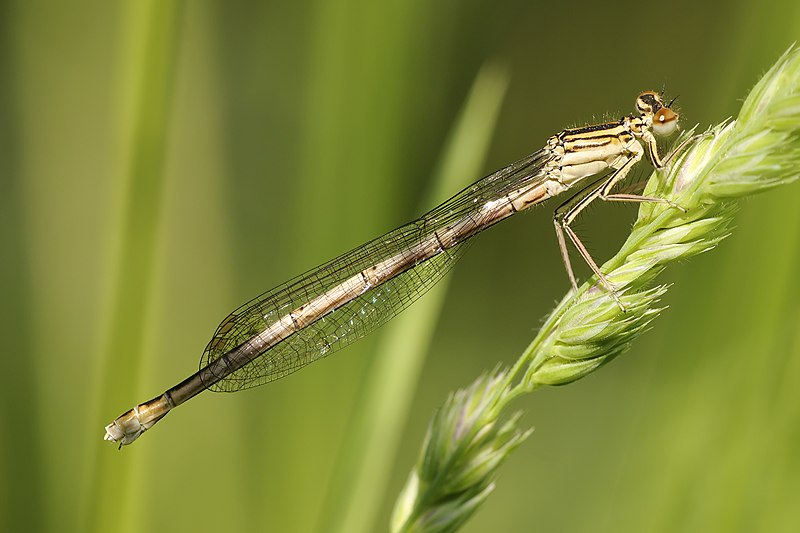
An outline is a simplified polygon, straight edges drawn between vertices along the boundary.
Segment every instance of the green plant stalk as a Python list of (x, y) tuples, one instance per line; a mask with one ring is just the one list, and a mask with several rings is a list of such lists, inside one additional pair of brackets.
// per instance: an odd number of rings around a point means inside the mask
[[(375, 352), (381, 354), (364, 381), (365, 388), (360, 397), (358, 409), (350, 423), (321, 517), (319, 531), (352, 533), (375, 530), (374, 523), (388, 478), (400, 435), (408, 414), (419, 377), (445, 297), (450, 277), (446, 276), (415, 308), (415, 313), (405, 313), (392, 322), (382, 334)], [(487, 64), (480, 70), (442, 156), (424, 207), (436, 204), (453, 190), (458, 190), (467, 185), (462, 180), (479, 172), (483, 166), (508, 83), (508, 74), (497, 65)]]
[(785, 53), (753, 89), (744, 104), (737, 120), (723, 122), (699, 137), (688, 131), (675, 145), (687, 141), (686, 147), (674, 156), (666, 170), (653, 173), (643, 194), (664, 198), (673, 203), (642, 203), (632, 232), (617, 254), (601, 267), (615, 287), (625, 308), (624, 312), (594, 278), (581, 286), (575, 294), (568, 294), (552, 312), (537, 335), (512, 368), (481, 377), (467, 389), (452, 395), (432, 419), (420, 458), (396, 504), (391, 523), (394, 532), (442, 532), (458, 530), (492, 491), (499, 465), (531, 432), (517, 429), (518, 413), (501, 422), (500, 415), (512, 399), (546, 385), (564, 385), (586, 376), (624, 351), (651, 323), (664, 308), (658, 305), (668, 286), (651, 283), (668, 264), (710, 250), (728, 235), (739, 198), (761, 192), (796, 180), (800, 171), (800, 49), (793, 47)]
[[(170, 107), (182, 5), (180, 0), (162, 2), (152, 1), (132, 3), (126, 17), (129, 51), (122, 63), (131, 85), (121, 100), (127, 114), (121, 135), (127, 160), (121, 176), (120, 221), (115, 236), (115, 277), (111, 288), (103, 352), (95, 371), (99, 377), (97, 397), (104, 400), (95, 405), (120, 405), (134, 395), (142, 357), (142, 347), (157, 251), (156, 246), (161, 220), (161, 203), (164, 187), (163, 168)], [(133, 522), (118, 523), (117, 517), (129, 515), (131, 500), (129, 496), (132, 463), (119, 466), (118, 459), (101, 451), (102, 444), (93, 441), (88, 451), (90, 471), (86, 476), (81, 531), (102, 531), (114, 523), (116, 532), (136, 528)], [(106, 418), (89, 409), (91, 426), (95, 428), (97, 420)]]

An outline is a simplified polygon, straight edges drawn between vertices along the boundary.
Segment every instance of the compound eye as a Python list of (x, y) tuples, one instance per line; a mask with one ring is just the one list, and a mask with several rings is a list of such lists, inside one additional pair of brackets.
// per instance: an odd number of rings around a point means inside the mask
[(653, 117), (653, 124), (652, 129), (655, 134), (661, 136), (667, 136), (675, 132), (678, 128), (678, 124), (679, 114), (668, 108), (662, 108), (657, 111)]

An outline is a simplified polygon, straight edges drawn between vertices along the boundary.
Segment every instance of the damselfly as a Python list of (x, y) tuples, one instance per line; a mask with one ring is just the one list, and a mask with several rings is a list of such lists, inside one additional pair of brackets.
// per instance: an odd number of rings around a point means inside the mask
[(570, 226), (578, 214), (595, 199), (631, 202), (667, 202), (661, 198), (612, 192), (614, 188), (646, 154), (655, 169), (664, 167), (655, 136), (667, 136), (678, 128), (678, 116), (657, 92), (642, 92), (636, 100), (637, 113), (614, 122), (566, 130), (549, 138), (545, 147), (475, 183), (421, 217), (293, 279), (261, 295), (232, 312), (218, 327), (202, 356), (199, 371), (157, 397), (130, 410), (107, 425), (105, 439), (127, 446), (174, 408), (204, 390), (237, 391), (279, 379), (359, 339), (398, 314), (444, 276), (459, 257), (467, 240), (503, 219), (571, 189), (578, 191), (555, 211), (554, 221), (560, 250), (573, 288), (578, 290), (565, 241), (569, 238), (601, 283), (616, 300), (616, 292)]

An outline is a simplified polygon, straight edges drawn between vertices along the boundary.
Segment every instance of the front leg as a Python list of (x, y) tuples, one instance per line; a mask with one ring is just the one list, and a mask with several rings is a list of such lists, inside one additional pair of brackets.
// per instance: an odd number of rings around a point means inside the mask
[[(629, 194), (612, 194), (611, 192), (614, 186), (623, 180), (628, 174), (633, 166), (642, 159), (645, 149), (637, 142), (632, 145), (631, 150), (632, 155), (608, 181), (604, 183), (600, 190), (599, 196), (603, 201), (620, 202), (641, 202), (664, 203), (685, 212), (685, 209), (666, 199), (652, 196)], [(654, 145), (648, 147), (647, 151), (650, 156), (651, 161), (656, 169), (661, 169), (664, 165), (658, 155), (655, 140), (650, 132), (646, 132), (649, 136), (649, 141), (647, 136), (643, 136), (643, 140), (648, 143), (652, 141)]]
[(663, 169), (667, 163), (682, 151), (690, 144), (695, 141), (708, 135), (708, 132), (689, 136), (676, 147), (668, 153), (666, 157), (662, 160), (658, 151), (657, 141), (651, 131), (645, 131), (642, 136), (642, 140), (645, 144), (649, 159), (654, 167), (658, 170)]
[[(659, 156), (657, 141), (651, 131), (644, 131), (641, 138), (645, 145), (648, 156), (654, 168), (658, 170), (662, 169), (665, 164)], [(641, 150), (641, 145), (639, 147)]]

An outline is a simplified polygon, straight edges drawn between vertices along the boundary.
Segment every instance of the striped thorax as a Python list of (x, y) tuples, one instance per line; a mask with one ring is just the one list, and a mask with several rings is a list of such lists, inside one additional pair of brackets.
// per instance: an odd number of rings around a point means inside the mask
[(548, 164), (549, 168), (547, 172), (554, 182), (551, 186), (554, 190), (560, 187), (565, 190), (587, 177), (622, 169), (633, 162), (638, 162), (646, 152), (656, 169), (663, 166), (657, 150), (655, 135), (669, 135), (677, 129), (679, 115), (664, 103), (660, 95), (654, 92), (649, 91), (639, 94), (635, 105), (640, 114), (625, 116), (620, 121), (572, 129), (567, 129), (548, 139), (547, 147), (554, 156)]

